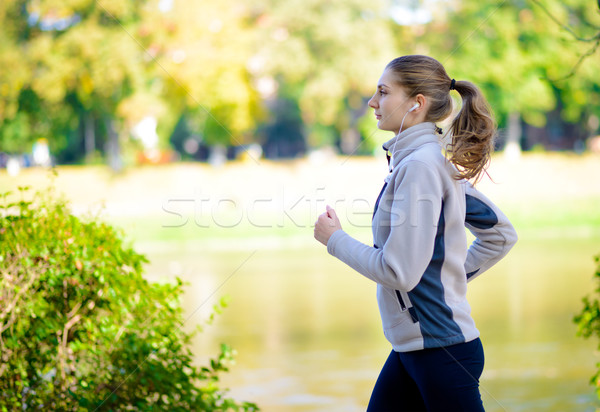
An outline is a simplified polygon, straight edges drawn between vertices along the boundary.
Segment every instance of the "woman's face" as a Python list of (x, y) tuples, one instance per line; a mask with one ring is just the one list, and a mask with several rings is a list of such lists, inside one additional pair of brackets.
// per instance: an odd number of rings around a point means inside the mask
[(369, 100), (368, 105), (374, 109), (374, 113), (378, 121), (378, 128), (382, 130), (393, 132), (399, 134), (403, 118), (406, 114), (402, 127), (404, 131), (415, 124), (413, 113), (407, 113), (416, 102), (416, 100), (408, 98), (403, 88), (395, 82), (395, 76), (390, 69), (386, 69), (379, 80), (377, 90), (371, 99)]

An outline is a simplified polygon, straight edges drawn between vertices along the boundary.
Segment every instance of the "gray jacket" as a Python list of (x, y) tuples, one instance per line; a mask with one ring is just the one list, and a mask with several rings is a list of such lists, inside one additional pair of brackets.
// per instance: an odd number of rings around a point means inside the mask
[[(470, 314), (470, 307), (466, 298), (467, 282), (478, 276), (505, 256), (517, 240), (516, 232), (504, 214), (467, 181), (453, 179), (457, 169), (443, 156), (434, 123), (421, 123), (408, 129), (384, 144), (384, 149), (392, 151), (393, 170), (388, 176), (376, 205), (372, 225), (374, 246), (365, 245), (341, 230), (334, 232), (327, 244), (328, 252), (377, 284), (377, 297), (385, 335), (396, 351), (402, 352), (450, 345), (470, 341), (478, 337), (479, 333)], [(477, 238), (469, 247), (465, 227)]]

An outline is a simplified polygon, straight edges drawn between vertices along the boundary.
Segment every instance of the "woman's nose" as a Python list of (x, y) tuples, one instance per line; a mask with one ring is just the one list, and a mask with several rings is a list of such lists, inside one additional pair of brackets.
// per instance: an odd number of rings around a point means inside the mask
[(373, 96), (368, 102), (368, 106), (372, 108), (376, 108), (375, 96)]

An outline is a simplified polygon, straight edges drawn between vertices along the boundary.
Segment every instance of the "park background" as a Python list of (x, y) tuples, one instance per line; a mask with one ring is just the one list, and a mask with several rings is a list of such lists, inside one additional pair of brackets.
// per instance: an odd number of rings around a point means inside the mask
[[(599, 62), (600, 22), (598, 3), (591, 1), (370, 1), (260, 1), (248, 3), (230, 0), (211, 3), (187, 1), (5, 1), (0, 7), (0, 110), (1, 192), (26, 185), (38, 189), (52, 184), (70, 200), (76, 215), (93, 213), (123, 229), (135, 248), (149, 257), (146, 278), (166, 283), (178, 276), (189, 283), (184, 300), (186, 329), (202, 323), (219, 299), (226, 297), (229, 307), (193, 341), (193, 350), (200, 364), (217, 351), (222, 340), (237, 349), (237, 362), (222, 380), (235, 398), (256, 402), (266, 411), (363, 411), (378, 372), (390, 349), (380, 330), (373, 285), (332, 258), (312, 238), (312, 224), (327, 203), (335, 205), (345, 230), (370, 243), (370, 213), (387, 170), (380, 146), (390, 136), (376, 129), (376, 122), (366, 104), (386, 63), (398, 55), (417, 53), (438, 57), (453, 79), (473, 81), (482, 88), (496, 114), (500, 133), (489, 173), (478, 186), (510, 216), (521, 238), (516, 248), (496, 267), (470, 285), (469, 296), (486, 350), (486, 367), (481, 383), (486, 410), (595, 410), (594, 387), (587, 383), (595, 371), (597, 343), (577, 337), (573, 316), (582, 308), (581, 297), (593, 292), (594, 255), (600, 250), (600, 199), (598, 139), (600, 108)], [(46, 170), (50, 165), (58, 172), (55, 178)]]

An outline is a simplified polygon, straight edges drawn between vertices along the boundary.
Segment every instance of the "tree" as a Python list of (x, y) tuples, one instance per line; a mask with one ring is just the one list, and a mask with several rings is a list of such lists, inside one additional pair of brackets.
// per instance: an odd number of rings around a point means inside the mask
[(0, 5), (0, 63), (4, 69), (0, 71), (0, 150), (10, 152), (18, 152), (29, 146), (36, 136), (42, 136), (52, 128), (52, 124), (42, 110), (42, 102), (31, 88), (30, 80), (34, 69), (29, 63), (29, 59), (22, 46), (31, 29), (25, 20), (21, 16), (26, 5), (25, 1), (7, 0)]
[(174, 128), (182, 113), (186, 114), (193, 132), (204, 140), (204, 144), (237, 145), (248, 143), (250, 139), (247, 135), (255, 128), (262, 115), (261, 104), (247, 67), (255, 42), (251, 21), (252, 7), (234, 0), (224, 0), (217, 2), (175, 2), (164, 8), (150, 8), (146, 10), (143, 23), (137, 33), (141, 43), (148, 52), (148, 58), (156, 62), (151, 76), (161, 99), (168, 102), (170, 114), (169, 124)]
[(569, 69), (563, 68), (563, 72), (557, 71), (548, 74), (548, 79), (556, 89), (561, 103), (561, 118), (569, 123), (582, 125), (580, 140), (584, 139), (597, 133), (597, 124), (600, 117), (600, 85), (597, 74), (597, 66), (600, 61), (598, 50), (600, 46), (600, 2), (597, 10), (593, 10), (594, 5), (584, 1), (576, 0), (548, 3), (537, 0), (530, 0), (533, 8), (537, 8), (545, 14), (549, 25), (553, 24), (560, 34), (560, 41), (576, 51), (570, 50), (565, 51), (571, 65)]
[(205, 367), (195, 367), (189, 343), (193, 335), (183, 330), (183, 313), (180, 303), (183, 290), (182, 282), (160, 284), (147, 282), (142, 275), (146, 258), (127, 245), (121, 233), (105, 223), (94, 220), (83, 220), (71, 214), (67, 204), (50, 193), (37, 193), (31, 201), (8, 202), (7, 193), (2, 196), (0, 230), (3, 240), (0, 245), (0, 410), (36, 409), (69, 411), (92, 410), (182, 410), (213, 411), (236, 410), (253, 411), (258, 409), (254, 404), (234, 402), (218, 384), (219, 375), (226, 371), (234, 352), (226, 345), (222, 345), (221, 353)]
[(94, 122), (101, 122), (106, 135), (105, 150), (110, 166), (115, 170), (122, 168), (121, 151), (121, 141), (127, 137), (127, 131), (122, 127), (124, 119), (117, 116), (117, 106), (143, 84), (145, 80), (141, 49), (128, 34), (134, 31), (140, 20), (139, 10), (145, 5), (145, 0), (110, 1), (96, 2), (91, 0), (58, 2), (48, 0), (32, 4), (22, 18), (27, 18), (30, 23), (35, 21), (35, 31), (27, 40), (27, 49), (31, 50), (31, 64), (38, 69), (31, 80), (33, 89), (43, 100), (57, 104), (62, 103), (62, 107), (68, 106), (67, 96), (71, 96), (85, 127), (88, 151), (95, 147)]
[[(0, 96), (4, 109), (0, 113), (2, 137), (1, 143), (5, 150), (25, 150), (32, 139), (46, 136), (55, 152), (69, 145), (67, 131), (76, 129), (80, 118), (85, 123), (87, 151), (94, 149), (95, 121), (101, 122), (107, 136), (106, 148), (111, 166), (116, 169), (121, 168), (120, 141), (124, 136), (116, 112), (117, 105), (144, 81), (139, 48), (127, 34), (139, 21), (138, 9), (145, 3), (141, 0), (108, 0), (101, 3), (90, 0), (73, 0), (63, 1), (45, 0), (33, 2), (8, 0), (0, 9), (1, 34), (5, 47), (0, 50), (0, 60), (14, 61), (18, 55), (18, 64), (13, 66), (15, 71), (3, 75), (2, 87), (10, 92)], [(21, 128), (19, 134), (12, 133), (14, 144), (9, 143), (11, 126), (27, 123), (28, 128)]]
[(326, 2), (314, 0), (306, 1), (285, 1), (263, 0), (255, 6), (254, 23), (258, 30), (259, 45), (251, 61), (251, 71), (256, 78), (274, 84), (269, 97), (285, 100), (292, 99), (298, 101), (304, 123), (308, 131), (308, 144), (314, 146), (336, 143), (346, 130), (356, 128), (357, 120), (365, 106), (364, 96), (372, 94), (383, 68), (395, 53), (387, 14), (387, 3), (383, 1), (368, 2), (335, 0)]
[[(561, 2), (563, 7), (566, 11), (568, 19), (568, 23), (562, 22), (541, 0), (529, 0), (536, 6), (541, 8), (544, 12), (556, 25), (570, 34), (574, 40), (589, 44), (588, 50), (579, 57), (569, 74), (566, 75), (560, 80), (569, 78), (575, 75), (580, 65), (588, 58), (594, 55), (600, 45), (600, 26), (590, 18), (589, 3), (573, 2)], [(576, 32), (582, 29), (588, 33), (582, 34)], [(600, 0), (597, 7), (600, 9)]]
[(446, 9), (438, 12), (430, 22), (420, 27), (407, 27), (397, 33), (404, 40), (413, 39), (422, 52), (438, 56), (451, 76), (459, 80), (471, 80), (482, 88), (498, 116), (500, 124), (508, 128), (506, 140), (514, 144), (519, 141), (519, 125), (522, 118), (528, 124), (540, 127), (546, 124), (548, 113), (561, 104), (564, 108), (561, 113), (563, 121), (582, 122), (591, 113), (584, 102), (597, 100), (598, 78), (590, 74), (595, 71), (594, 60), (598, 62), (598, 55), (580, 65), (578, 78), (561, 83), (551, 81), (570, 71), (586, 48), (567, 39), (566, 34), (550, 21), (546, 12), (539, 4), (552, 11), (566, 20), (578, 21), (576, 17), (586, 13), (590, 21), (600, 22), (600, 16), (589, 14), (589, 4), (581, 0), (570, 0), (566, 2), (551, 0), (541, 0), (534, 2), (519, 0), (496, 2), (480, 2), (472, 0), (463, 0), (456, 3), (447, 3)]

